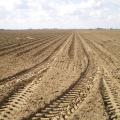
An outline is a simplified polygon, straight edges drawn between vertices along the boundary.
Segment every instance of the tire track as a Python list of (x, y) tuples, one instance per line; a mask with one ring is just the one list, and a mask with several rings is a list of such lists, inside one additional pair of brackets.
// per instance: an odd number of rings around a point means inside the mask
[[(28, 84), (25, 88), (17, 90), (19, 91), (12, 96), (14, 97), (10, 97), (6, 105), (2, 107), (4, 108), (0, 110), (3, 112), (0, 113), (1, 115), (1, 120), (4, 119), (12, 119), (12, 117), (14, 114), (15, 113), (18, 111), (20, 111), (18, 110), (23, 108), (20, 107), (24, 107), (25, 103), (26, 103), (25, 100), (26, 102), (26, 97), (29, 97), (34, 90), (38, 85), (39, 84), (40, 84), (41, 74), (39, 77), (35, 78), (35, 80), (31, 82), (33, 83)], [(46, 72), (46, 71), (49, 67), (49, 64), (47, 64), (48, 66), (42, 70), (45, 72), (42, 73)], [(19, 109), (17, 108), (19, 107)]]
[[(42, 118), (45, 119), (45, 118), (48, 119), (62, 119), (63, 116), (63, 119), (66, 119), (71, 112), (72, 112), (78, 107), (79, 103), (79, 87), (80, 89), (78, 82), (80, 80), (77, 80), (74, 84), (69, 87), (71, 88), (69, 88), (61, 95), (54, 100), (52, 101), (48, 104), (42, 109), (38, 110), (35, 114), (30, 116), (31, 117), (27, 119), (31, 119), (30, 118), (33, 120), (37, 120), (38, 119), (42, 120)], [(87, 68), (82, 75), (81, 76), (85, 75), (87, 70)], [(68, 110), (67, 109), (68, 107)], [(67, 113), (68, 112), (68, 115)]]
[[(24, 108), (24, 107), (26, 104), (27, 99), (26, 98), (28, 98), (31, 94), (32, 90), (33, 92), (36, 87), (38, 83), (35, 84), (35, 82), (33, 83), (32, 81), (32, 83), (27, 85), (24, 89), (20, 90), (15, 94), (14, 94), (12, 98), (11, 97), (8, 103), (7, 103), (1, 111), (0, 116), (1, 120), (3, 120), (12, 119), (10, 120), (15, 119), (13, 117), (15, 114), (16, 113), (23, 108)], [(39, 81), (38, 79), (37, 81)], [(26, 96), (27, 94), (27, 97)]]
[(109, 80), (111, 79), (105, 76), (101, 81), (100, 88), (100, 89), (103, 99), (105, 107), (106, 110), (109, 116), (109, 119), (112, 120), (120, 120), (120, 99), (118, 99), (118, 93), (116, 92), (120, 92), (115, 88), (115, 84), (114, 86), (110, 85), (113, 84), (111, 80)]
[[(55, 99), (49, 102), (51, 103), (47, 104), (46, 104), (44, 108), (40, 108), (37, 112), (33, 114), (29, 117), (22, 120), (31, 120), (29, 119), (36, 120), (41, 120), (45, 119), (52, 120), (68, 119), (71, 114), (77, 109), (87, 96), (90, 92), (89, 90), (91, 89), (93, 85), (93, 81), (96, 75), (100, 74), (96, 72), (96, 69), (91, 69), (95, 67), (94, 66), (90, 61), (91, 61), (89, 57), (88, 59), (88, 62), (86, 67), (82, 73), (81, 74), (79, 78), (64, 92), (63, 93), (63, 94), (59, 96)], [(92, 71), (92, 80), (89, 81), (87, 78), (89, 73), (91, 74)], [(83, 91), (84, 88), (84, 93)], [(89, 86), (86, 86), (87, 85)]]
[[(68, 119), (76, 109), (80, 108), (79, 107), (90, 92), (89, 90), (92, 88), (93, 81), (92, 81), (94, 78), (90, 81), (88, 83), (86, 76), (86, 75), (91, 71), (87, 70), (92, 68), (87, 68), (90, 66), (88, 65), (84, 72), (81, 75), (79, 79), (78, 77), (78, 80), (67, 89), (63, 94), (59, 96), (54, 100), (53, 100), (42, 109), (38, 110), (35, 114), (31, 115), (28, 119), (36, 120), (40, 119), (38, 120), (48, 119), (55, 120), (64, 119)], [(94, 75), (91, 77), (95, 77), (95, 75), (91, 74)], [(84, 93), (83, 91), (84, 88)], [(98, 74), (97, 72), (96, 74)], [(88, 86), (85, 86), (86, 85)]]
[(94, 44), (94, 47), (96, 47), (100, 50), (98, 51), (102, 51), (100, 52), (102, 53), (108, 57), (109, 57), (110, 60), (111, 58), (111, 62), (114, 63), (118, 61), (116, 57), (112, 54), (104, 47), (100, 44), (99, 45), (98, 41), (93, 42), (92, 40), (88, 40), (93, 44)]
[[(114, 68), (112, 67), (113, 70), (111, 74), (113, 75), (113, 77), (117, 79), (117, 76), (119, 80), (119, 71), (118, 72), (117, 74), (117, 70), (119, 70), (119, 58), (118, 59), (119, 54), (118, 50), (119, 52), (119, 47), (116, 46), (119, 44), (116, 44), (116, 40), (114, 43), (112, 39), (112, 41), (108, 40), (110, 41), (105, 40), (106, 36), (103, 40), (102, 38), (103, 41), (101, 43), (101, 39), (98, 38), (98, 36), (93, 36), (92, 34), (93, 38), (95, 38), (99, 40), (95, 41), (101, 48), (101, 50), (102, 48), (104, 52), (110, 56), (111, 56), (111, 59), (113, 59), (115, 66), (114, 64), (115, 67)], [(109, 44), (104, 44), (104, 40), (105, 41), (107, 42), (111, 44), (107, 45)], [(112, 49), (113, 47), (114, 49), (115, 50)]]
[[(96, 56), (98, 59), (98, 61), (103, 68), (104, 68), (105, 65), (108, 72), (109, 71), (112, 77), (117, 78), (116, 75), (116, 73), (115, 73), (118, 68), (119, 70), (119, 63), (118, 65), (119, 61), (113, 56), (115, 55), (113, 55), (108, 51), (104, 48), (102, 48), (98, 45), (87, 39), (85, 39), (87, 43), (94, 51), (93, 51)], [(119, 82), (119, 78), (118, 80), (116, 78), (116, 82), (117, 81)]]
[[(24, 81), (22, 82), (26, 81), (32, 77), (38, 76), (41, 70), (41, 66), (40, 69), (38, 65), (37, 67), (39, 68), (36, 68), (32, 69), (32, 71), (29, 71), (25, 74), (20, 76), (20, 75), (15, 77), (15, 76), (5, 80), (5, 82), (4, 80), (2, 84), (3, 86), (7, 85), (8, 86), (7, 82), (9, 82), (11, 84), (15, 84), (15, 82), (19, 81), (17, 82), (22, 81), (20, 82)], [(50, 54), (45, 60), (44, 62), (43, 60), (43, 69), (44, 67), (44, 66), (53, 61), (55, 59), (54, 55), (55, 57), (58, 51), (59, 52), (60, 49), (63, 49), (60, 47), (62, 47), (65, 41), (64, 42), (60, 42), (60, 40), (58, 45), (57, 43), (55, 48), (54, 46), (53, 52), (52, 50)], [(63, 40), (67, 39), (67, 38), (66, 36)], [(17, 84), (15, 87), (16, 89)], [(41, 63), (40, 66), (42, 65)], [(37, 71), (35, 70), (37, 69)]]
[[(14, 88), (13, 88), (11, 92), (10, 89), (10, 88), (6, 88), (9, 90), (6, 97), (3, 97), (3, 99), (1, 99), (0, 103), (1, 101), (1, 104), (5, 103), (3, 102), (8, 100), (7, 99), (11, 97), (11, 95), (13, 95), (17, 90), (18, 92), (20, 88), (20, 91), (21, 89), (20, 85), (21, 87), (21, 84), (23, 89), (28, 83), (28, 82), (35, 80), (32, 78), (38, 77), (36, 76), (41, 76), (41, 71), (42, 73), (41, 69), (44, 69), (42, 70), (45, 71), (44, 67), (45, 65), (42, 67), (44, 68), (40, 68), (38, 71), (40, 72), (34, 72), (36, 73), (32, 72), (30, 73), (29, 71), (29, 73), (22, 76), (23, 77), (19, 76), (18, 78), (14, 78), (11, 82), (7, 83), (8, 81), (5, 82), (3, 86), (5, 87), (6, 86), (7, 87), (9, 83), (10, 85), (11, 83), (12, 87), (14, 84)], [(58, 44), (54, 50), (51, 55), (46, 58), (46, 63), (48, 63), (53, 59), (54, 61), (55, 57), (54, 59), (55, 53), (56, 55), (58, 50), (58, 53), (60, 48), (61, 50), (61, 45), (62, 47), (65, 41), (63, 42), (60, 43), (62, 44)], [(48, 67), (45, 68), (47, 69), (49, 67), (49, 64), (47, 64)]]
[(94, 43), (87, 39), (84, 39), (88, 45), (89, 46), (90, 46), (93, 51), (93, 52), (96, 56), (98, 58), (98, 62), (103, 64), (100, 65), (104, 64), (109, 72), (112, 73), (115, 69), (116, 71), (117, 65), (116, 64), (117, 62), (115, 58), (110, 54), (107, 52), (107, 53), (102, 50), (94, 44)]
[(14, 93), (20, 93), (18, 92), (25, 88), (26, 85), (32, 82), (35, 76), (33, 76), (28, 79), (24, 81), (20, 82), (18, 83), (20, 84), (15, 85), (14, 89), (7, 95), (9, 96), (4, 97), (0, 102), (0, 109), (1, 109), (9, 102), (9, 98), (13, 98), (14, 97)]
[[(98, 64), (101, 64), (101, 68), (102, 67), (104, 71), (103, 78), (100, 83), (100, 91), (103, 98), (104, 103), (105, 107), (106, 110), (109, 116), (109, 119), (112, 120), (120, 120), (120, 105), (119, 107), (120, 101), (120, 95), (118, 91), (120, 91), (120, 88), (116, 80), (113, 80), (112, 76), (111, 78), (110, 75), (106, 67), (106, 64), (102, 61), (106, 59), (104, 58), (100, 58), (100, 61), (99, 59)], [(95, 55), (97, 55), (97, 59), (100, 52), (101, 56), (102, 54), (106, 57), (107, 57), (105, 53), (101, 53), (103, 52), (101, 51), (96, 47), (98, 46), (93, 45), (92, 42), (87, 42), (88, 41), (90, 40), (86, 40), (87, 43), (89, 47), (90, 46), (94, 51)], [(105, 61), (109, 63), (112, 61), (107, 61), (107, 60)], [(110, 66), (110, 67), (114, 67), (112, 66), (114, 65)]]
[[(27, 69), (25, 69), (13, 75), (6, 78), (0, 80), (0, 85), (4, 84), (10, 81), (16, 80), (17, 79), (21, 79), (19, 78), (23, 75), (22, 79), (23, 78), (28, 78), (29, 76), (33, 76), (34, 73), (32, 72), (31, 74), (30, 72), (35, 70), (36, 69), (41, 65), (42, 65), (50, 59), (52, 55), (53, 57), (55, 51), (56, 52), (58, 49), (59, 51), (59, 47), (60, 48), (62, 44), (64, 44), (65, 41), (62, 41), (59, 46), (58, 44), (54, 49), (49, 55), (49, 56), (46, 57), (42, 62), (38, 63), (31, 67)], [(64, 37), (64, 40), (67, 39), (68, 35), (67, 37)]]

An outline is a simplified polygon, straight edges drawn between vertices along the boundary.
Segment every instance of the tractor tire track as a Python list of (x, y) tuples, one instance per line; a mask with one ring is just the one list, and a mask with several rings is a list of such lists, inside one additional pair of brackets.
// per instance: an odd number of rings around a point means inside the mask
[[(20, 77), (19, 76), (16, 80), (15, 78), (16, 84), (13, 80), (7, 84), (6, 82), (6, 86), (7, 88), (8, 84), (11, 84), (13, 86), (14, 84), (14, 87), (11, 92), (9, 88), (8, 87), (9, 90), (7, 94), (7, 96), (3, 97), (4, 98), (0, 100), (2, 101), (0, 101), (2, 106), (2, 104), (5, 105), (3, 103), (9, 99), (7, 98), (11, 98), (12, 94), (13, 96), (15, 92), (16, 94), (17, 90), (18, 92), (20, 88), (20, 91), (21, 89), (20, 85), (21, 87), (21, 84), (23, 89), (30, 81), (31, 79), (31, 83), (37, 76), (41, 76), (41, 71), (42, 73), (41, 68), (39, 72), (34, 74), (32, 73), (30, 73), (26, 76), (22, 76), (22, 78)], [(60, 50), (63, 43), (62, 43), (58, 46), (57, 46), (55, 50), (54, 49), (55, 53), (54, 52), (51, 54), (52, 56), (49, 56), (47, 59), (46, 57), (47, 62), (47, 64), (49, 59), (51, 59), (49, 58), (53, 56), (53, 57), (53, 60), (56, 53), (57, 55), (57, 50), (59, 53), (59, 48)], [(48, 69), (49, 66), (49, 64), (46, 65), (48, 66), (48, 67), (45, 68)], [(43, 71), (45, 71), (44, 67), (43, 66)], [(5, 85), (4, 86), (5, 88)]]
[(103, 65), (106, 66), (107, 71), (109, 71), (113, 77), (114, 75), (114, 71), (116, 70), (117, 66), (116, 62), (117, 63), (116, 59), (112, 56), (112, 55), (105, 52), (104, 53), (102, 49), (102, 52), (100, 48), (99, 50), (99, 46), (98, 48), (94, 43), (89, 40), (86, 40), (85, 38), (86, 43), (87, 41), (88, 46), (90, 46), (94, 53), (98, 59), (98, 61), (101, 65), (105, 64)]
[[(93, 43), (92, 41), (88, 40), (85, 39), (87, 43), (93, 50), (96, 56), (99, 58), (98, 61), (102, 66), (104, 68), (105, 65), (107, 70), (108, 71), (114, 79), (115, 78), (116, 78), (116, 73), (115, 73), (118, 68), (119, 70), (119, 66), (117, 65), (119, 61), (114, 57), (115, 56), (110, 53), (108, 53), (110, 52), (105, 49), (103, 47), (101, 51), (99, 44), (97, 47), (97, 44)], [(117, 80), (119, 85), (119, 78), (118, 80), (116, 79), (116, 82)]]
[[(15, 74), (6, 78), (0, 80), (0, 85), (4, 84), (11, 81), (18, 79), (20, 79), (20, 78), (22, 75), (24, 79), (25, 78), (28, 76), (29, 77), (28, 73), (29, 74), (32, 74), (29, 76), (33, 76), (34, 73), (33, 72), (31, 73), (29, 72), (33, 71), (41, 65), (43, 65), (45, 61), (46, 63), (51, 57), (52, 56), (54, 55), (54, 51), (55, 53), (58, 49), (59, 51), (59, 48), (63, 45), (65, 41), (63, 41), (59, 44), (61, 45), (55, 46), (57, 47), (53, 49), (55, 50), (51, 53), (50, 54), (50, 55), (45, 58), (42, 62), (38, 63), (31, 67), (27, 69), (22, 70), (22, 71)], [(67, 37), (64, 38), (67, 39), (68, 35)]]
[[(100, 61), (98, 61), (98, 64), (101, 64), (101, 66), (104, 71), (104, 73), (102, 79), (100, 83), (100, 91), (102, 96), (106, 111), (107, 111), (109, 118), (109, 120), (119, 120), (120, 118), (120, 105), (119, 107), (120, 101), (120, 95), (118, 91), (120, 91), (120, 86), (119, 88), (118, 82), (111, 77), (110, 78), (110, 74), (106, 68), (105, 69), (106, 65), (103, 61), (106, 59), (104, 58), (100, 58)], [(92, 48), (97, 56), (99, 55), (100, 52), (100, 54), (105, 56), (106, 57), (107, 57), (105, 53), (101, 53), (103, 52), (101, 51), (94, 45), (93, 44), (93, 43), (88, 40), (86, 40), (87, 45), (91, 47), (91, 50)], [(110, 62), (114, 63), (111, 60), (109, 61), (106, 60), (106, 62), (110, 63)], [(115, 65), (112, 65), (110, 69), (113, 69), (111, 68)], [(87, 43), (87, 41), (88, 41), (90, 42)]]
[[(32, 79), (33, 82), (33, 78), (38, 77), (36, 76), (41, 76), (41, 71), (42, 73), (41, 67), (39, 71), (38, 69), (39, 72), (32, 73), (28, 73), (28, 75), (24, 76), (24, 74), (21, 78), (20, 75), (18, 78), (14, 78), (15, 80), (15, 82), (13, 80), (10, 82), (9, 80), (9, 84), (13, 85), (14, 84), (16, 85), (13, 86), (15, 86), (13, 90), (9, 93), (7, 97), (3, 98), (1, 103), (3, 103), (5, 99), (7, 99), (9, 95), (10, 95), (16, 92), (13, 92), (19, 90), (19, 86), (21, 86), (21, 83), (23, 87), (23, 84), (25, 86), (28, 82), (26, 82), (30, 80), (28, 79)], [(48, 67), (46, 67), (46, 70), (49, 66), (48, 66), (49, 64), (48, 63), (53, 59), (54, 61), (54, 57), (56, 53), (57, 55), (59, 51), (60, 48), (61, 50), (61, 46), (62, 47), (64, 43), (62, 42), (59, 44), (58, 44), (54, 50), (55, 51), (52, 51), (51, 55), (46, 58), (46, 63), (48, 64), (46, 64)], [(42, 69), (44, 70), (42, 71), (45, 71), (44, 67), (45, 65), (44, 65)], [(4, 86), (5, 88), (5, 84), (4, 82)], [(7, 86), (8, 86), (7, 82), (6, 85)], [(63, 39), (64, 40), (66, 37)], [(22, 83), (27, 83), (25, 84)], [(15, 83), (16, 82), (16, 84)]]
[(109, 118), (109, 120), (120, 120), (120, 99), (118, 99), (118, 95), (117, 92), (120, 92), (115, 88), (113, 87), (115, 86), (111, 86), (112, 82), (109, 78), (105, 77), (103, 77), (102, 81), (101, 79), (100, 89), (103, 99), (106, 111), (107, 111)]
[[(30, 96), (32, 91), (34, 91), (34, 90), (37, 86), (39, 83), (41, 78), (39, 77), (35, 78), (36, 80), (32, 81), (32, 83), (28, 84), (25, 88), (17, 90), (19, 91), (13, 95), (12, 96), (14, 97), (10, 97), (8, 101), (5, 105), (5, 107), (4, 105), (2, 110), (1, 108), (2, 113), (1, 111), (1, 119), (12, 119), (12, 115), (16, 112), (17, 112), (17, 107), (20, 107), (23, 106), (23, 108), (25, 103), (21, 103), (26, 101), (26, 97)], [(48, 67), (44, 68), (42, 75), (43, 73), (44, 75), (44, 71), (45, 73), (48, 68), (49, 68), (49, 64), (48, 63)], [(17, 106), (16, 105), (17, 103)]]
[[(38, 110), (35, 114), (32, 115), (28, 118), (27, 119), (37, 120), (39, 119), (41, 120), (46, 119), (50, 119), (52, 120), (57, 119), (55, 120), (64, 119), (68, 119), (71, 115), (78, 107), (79, 109), (79, 107), (90, 92), (89, 90), (92, 88), (92, 81), (91, 79), (91, 83), (87, 81), (86, 75), (89, 73), (91, 68), (89, 64), (87, 67), (75, 83), (70, 86), (63, 94), (59, 96), (54, 100), (53, 100), (42, 109)], [(92, 73), (92, 77), (95, 77), (95, 73), (97, 74), (99, 74), (95, 72), (97, 71), (95, 71)], [(85, 84), (89, 86), (85, 87)], [(83, 93), (83, 89), (84, 87), (84, 91)]]
[[(68, 118), (79, 106), (82, 101), (86, 98), (90, 91), (89, 91), (91, 88), (93, 84), (92, 80), (93, 80), (92, 78), (91, 83), (87, 84), (88, 81), (87, 81), (86, 77), (90, 72), (92, 70), (92, 75), (93, 79), (95, 77), (96, 72), (96, 69), (95, 69), (91, 69), (95, 67), (93, 65), (92, 63), (91, 65), (90, 58), (88, 58), (88, 63), (86, 67), (82, 73), (81, 74), (79, 78), (64, 92), (63, 93), (63, 94), (59, 96), (55, 99), (49, 102), (51, 103), (47, 104), (46, 105), (44, 108), (39, 109), (36, 113), (32, 114), (27, 118), (22, 120), (29, 120), (27, 119), (38, 120), (38, 119), (41, 120), (46, 119), (51, 120), (68, 119)], [(83, 89), (84, 87), (84, 94), (82, 89), (82, 91), (81, 92), (81, 88)], [(83, 86), (86, 85), (85, 84), (89, 86), (87, 87)], [(94, 72), (93, 70), (94, 70), (95, 70)]]

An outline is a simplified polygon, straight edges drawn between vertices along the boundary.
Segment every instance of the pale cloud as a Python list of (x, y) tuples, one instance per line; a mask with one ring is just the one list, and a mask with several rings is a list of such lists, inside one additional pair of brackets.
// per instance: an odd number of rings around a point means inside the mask
[(118, 15), (120, 12), (120, 0), (61, 0), (34, 0), (0, 0), (0, 27), (3, 28), (9, 28), (14, 29), (14, 28), (18, 29), (23, 28), (75, 28), (104, 27), (115, 27), (119, 28), (120, 26), (120, 15)]
[(21, 0), (0, 0), (0, 7), (2, 7), (7, 10), (10, 11), (14, 10), (14, 9), (16, 5), (21, 3)]

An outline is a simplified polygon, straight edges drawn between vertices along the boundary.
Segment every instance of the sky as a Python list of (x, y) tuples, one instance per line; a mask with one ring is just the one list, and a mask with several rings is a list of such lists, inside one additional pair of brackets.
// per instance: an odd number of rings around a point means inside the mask
[(0, 29), (31, 29), (52, 28), (63, 28), (67, 29), (92, 28), (120, 28), (120, 0), (0, 0)]

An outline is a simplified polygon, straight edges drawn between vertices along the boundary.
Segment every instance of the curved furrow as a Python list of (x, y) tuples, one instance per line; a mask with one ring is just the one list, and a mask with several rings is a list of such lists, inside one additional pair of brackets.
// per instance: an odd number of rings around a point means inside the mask
[[(10, 101), (14, 101), (14, 99), (16, 99), (16, 96), (19, 96), (20, 93), (24, 93), (24, 92), (22, 92), (22, 89), (19, 89), (17, 93), (14, 93), (12, 96), (14, 96), (9, 98), (10, 99)], [(35, 82), (36, 81), (36, 84), (32, 88), (34, 87), (36, 87), (39, 82), (39, 80), (38, 80), (39, 78), (37, 77), (37, 79), (32, 82)], [(9, 106), (9, 104), (11, 104), (11, 102), (9, 102), (6, 105), (2, 107), (5, 107), (3, 108), (4, 111), (4, 108), (6, 108), (8, 111), (7, 106)], [(9, 116), (8, 119), (12, 119)], [(28, 97), (26, 93), (26, 97)], [(47, 64), (49, 66), (50, 64)], [(5, 119), (7, 119), (6, 117)], [(58, 51), (58, 52), (61, 53)], [(12, 113), (9, 113), (12, 114)], [(58, 47), (57, 47), (58, 48)], [(62, 48), (61, 49), (62, 49)], [(60, 50), (61, 51), (61, 50)], [(47, 67), (46, 68), (47, 68)], [(37, 75), (38, 76), (38, 75)], [(41, 75), (40, 75), (41, 76)], [(28, 85), (27, 85), (28, 86)], [(24, 90), (24, 89), (23, 90)], [(26, 89), (25, 89), (26, 90)], [(33, 90), (33, 89), (32, 90)], [(13, 104), (12, 104), (13, 105)], [(3, 112), (2, 112), (3, 113)]]
[(109, 119), (112, 120), (120, 120), (120, 97), (118, 93), (120, 90), (116, 89), (115, 85), (116, 84), (112, 85), (113, 84), (111, 79), (107, 76), (104, 76), (102, 80), (101, 79), (100, 89), (103, 99), (106, 110), (109, 116)]
[[(58, 45), (57, 43), (53, 50), (52, 52), (51, 50), (50, 56), (48, 56), (45, 60), (45, 64), (44, 62), (43, 67), (38, 66), (38, 68), (37, 68), (31, 69), (34, 71), (29, 71), (29, 73), (27, 73), (21, 76), (16, 76), (9, 78), (4, 81), (2, 86), (0, 87), (5, 86), (5, 83), (7, 87), (8, 85), (8, 83), (6, 82), (8, 82), (13, 85), (14, 83), (15, 85), (15, 81), (17, 83), (18, 82), (22, 82), (23, 81), (24, 82), (28, 80), (33, 77), (38, 76), (39, 73), (41, 73), (41, 69), (44, 69), (45, 65), (50, 65), (48, 63), (52, 62), (55, 58), (54, 56), (56, 56), (56, 54), (60, 51), (58, 50), (63, 49), (60, 47), (62, 47), (65, 41), (60, 42), (59, 40)], [(63, 40), (67, 39), (67, 38), (66, 36)], [(37, 71), (35, 70), (37, 69)], [(8, 89), (10, 89), (9, 87)], [(18, 85), (19, 87), (19, 84)]]
[[(85, 70), (74, 84), (71, 85), (63, 94), (59, 96), (54, 100), (53, 100), (42, 109), (38, 110), (38, 112), (30, 116), (28, 119), (36, 120), (40, 119), (39, 120), (47, 119), (52, 120), (68, 119), (73, 112), (75, 112), (76, 109), (79, 108), (79, 107), (85, 99), (90, 92), (90, 91), (93, 86), (93, 81), (96, 81), (96, 78), (100, 79), (99, 78), (97, 75), (99, 75), (99, 71), (98, 73), (93, 73), (97, 71), (92, 71), (92, 76), (90, 77), (92, 77), (90, 81), (88, 80), (87, 75), (90, 71), (88, 70), (92, 69), (91, 70), (93, 69), (86, 68)], [(84, 93), (83, 91), (84, 88)]]
[(116, 71), (117, 66), (116, 65), (117, 61), (116, 60), (113, 56), (112, 57), (110, 53), (109, 55), (107, 51), (107, 53), (100, 49), (96, 44), (91, 41), (87, 39), (84, 39), (88, 45), (89, 46), (93, 49), (93, 53), (97, 56), (98, 60), (98, 62), (102, 63), (101, 66), (104, 62), (104, 64), (107, 68), (107, 69), (111, 74), (115, 69)]
[[(113, 56), (116, 60), (117, 61), (116, 64), (117, 62), (119, 66), (119, 57), (120, 55), (118, 51), (119, 51), (120, 45), (118, 41), (120, 41), (115, 39), (117, 38), (112, 38), (112, 35), (110, 38), (110, 35), (108, 36), (109, 35), (105, 36), (103, 34), (97, 35), (92, 34), (91, 36), (95, 42), (99, 45), (105, 50), (108, 52), (110, 52), (108, 53), (112, 55), (110, 56)], [(100, 37), (101, 36), (103, 37)]]
[[(101, 51), (102, 48), (98, 47), (100, 46), (96, 44), (89, 40), (87, 40), (85, 39), (88, 44), (88, 46), (90, 46), (93, 50), (93, 51), (98, 59), (98, 63), (100, 63), (100, 64), (104, 69), (106, 67), (107, 70), (105, 71), (108, 71), (111, 75), (112, 77), (117, 78), (116, 75), (116, 73), (115, 73), (118, 68), (119, 70), (119, 64), (117, 63), (119, 63), (117, 59), (116, 58), (115, 59), (113, 55), (112, 57), (112, 54), (107, 51), (107, 50), (103, 48), (103, 51), (102, 49)], [(116, 80), (118, 83), (116, 84), (119, 84), (120, 83), (118, 78), (117, 80), (116, 78)]]
[(100, 64), (100, 65), (104, 71), (103, 76), (103, 78), (100, 83), (100, 89), (103, 99), (106, 110), (108, 112), (109, 118), (111, 120), (119, 120), (120, 118), (120, 105), (119, 107), (120, 101), (120, 92), (119, 94), (120, 88), (118, 82), (112, 78), (107, 67), (106, 68), (107, 64), (106, 66), (105, 62), (109, 64), (113, 64), (110, 66), (109, 65), (109, 69), (112, 69), (114, 66), (113, 62), (107, 58), (108, 56), (98, 48), (97, 47), (96, 45), (88, 40), (85, 40), (85, 42), (86, 42), (88, 46), (90, 46), (91, 49), (95, 51), (92, 52), (96, 55), (96, 58), (98, 58), (98, 64)]
[[(98, 39), (94, 42), (98, 43), (99, 47), (100, 45), (101, 47), (102, 48), (105, 53), (106, 51), (106, 54), (110, 55), (114, 62), (116, 68), (114, 68), (111, 74), (112, 74), (114, 78), (118, 79), (118, 82), (120, 77), (119, 76), (119, 68), (120, 70), (119, 66), (120, 62), (119, 64), (119, 47), (120, 49), (119, 44), (116, 43), (116, 39), (115, 41), (114, 39), (110, 41), (109, 39), (109, 41), (105, 40), (106, 37), (102, 39), (102, 40), (98, 38), (98, 36), (94, 38)], [(108, 44), (107, 44), (103, 42), (108, 42)]]
[[(84, 84), (81, 77), (80, 80), (81, 78), (80, 82), (77, 82), (68, 89), (60, 96), (56, 98), (56, 99), (52, 101), (48, 104), (42, 109), (40, 109), (34, 116), (34, 114), (30, 116), (31, 117), (27, 119), (38, 120), (42, 120), (46, 119), (51, 120), (57, 120), (64, 119), (64, 120), (69, 118), (72, 114), (73, 112), (74, 114), (75, 110), (79, 108), (82, 103), (86, 98), (89, 93), (90, 93), (90, 89), (92, 88), (92, 83), (88, 82), (88, 83), (87, 82), (84, 78)], [(87, 86), (86, 88), (85, 84), (86, 83), (89, 84), (88, 88)], [(83, 79), (85, 74), (85, 73), (83, 75)], [(97, 77), (99, 76), (94, 76)], [(84, 93), (83, 91), (84, 88)], [(96, 74), (98, 74), (97, 72)], [(94, 78), (93, 80), (95, 80)]]
[(98, 41), (95, 41), (95, 42), (91, 40), (89, 41), (93, 42), (91, 43), (95, 45), (93, 46), (97, 46), (100, 51), (108, 57), (112, 57), (108, 59), (111, 59), (111, 62), (113, 62), (113, 64), (117, 63), (118, 61), (116, 57), (113, 55), (115, 54), (113, 54), (108, 50), (100, 44), (99, 45)]
[[(44, 65), (44, 66), (37, 70), (39, 72), (34, 72), (34, 71), (30, 73), (30, 71), (28, 74), (21, 76), (20, 76), (16, 78), (14, 78), (14, 82), (11, 78), (12, 81), (10, 83), (10, 80), (8, 84), (6, 80), (6, 84), (2, 85), (1, 87), (2, 91), (5, 89), (5, 86), (9, 88), (6, 89), (9, 90), (8, 92), (6, 91), (7, 96), (5, 95), (6, 96), (1, 99), (1, 104), (3, 104), (5, 99), (6, 102), (7, 99), (17, 91), (22, 88), (19, 86), (21, 86), (21, 84), (23, 89), (28, 83), (28, 81), (29, 83), (31, 78), (33, 82), (34, 79), (32, 79), (38, 76), (41, 76), (42, 69), (44, 72), (45, 70), (48, 69), (49, 65), (48, 67), (49, 64), (47, 64), (51, 62), (49, 61), (53, 61), (52, 58), (53, 60), (56, 53), (57, 55), (57, 50), (59, 53), (59, 48), (60, 50), (63, 43), (59, 43), (61, 44), (58, 44), (54, 50), (51, 55), (46, 58), (46, 63), (47, 67), (45, 67), (45, 64)], [(45, 69), (44, 71), (44, 68), (47, 68)], [(3, 86), (3, 89), (2, 87)]]
[(48, 56), (43, 59), (43, 61), (42, 61), (39, 63), (38, 63), (31, 67), (27, 69), (24, 69), (24, 70), (13, 75), (6, 78), (0, 80), (0, 85), (4, 84), (10, 81), (16, 80), (17, 79), (21, 79), (19, 78), (23, 75), (22, 79), (23, 78), (28, 78), (29, 76), (33, 76), (34, 73), (32, 72), (41, 65), (45, 63), (43, 62), (47, 62), (47, 59), (48, 61), (51, 57), (52, 55), (53, 57), (54, 52), (55, 52), (59, 49), (62, 44), (64, 44), (65, 41), (64, 40), (67, 39), (68, 35), (66, 38), (66, 35), (63, 39), (63, 41), (59, 41), (61, 42), (57, 41), (60, 43), (58, 45), (54, 47), (53, 51), (51, 53), (50, 52)]
[[(7, 47), (12, 46), (10, 45), (14, 45), (23, 44), (27, 42), (23, 40), (29, 39), (31, 37), (32, 35), (32, 39), (34, 36), (34, 40), (35, 39), (42, 36), (46, 36), (45, 33), (43, 33), (40, 31), (36, 33), (34, 32), (35, 33), (31, 32), (32, 33), (27, 32), (23, 31), (25, 32), (14, 32), (13, 30), (13, 33), (7, 34), (7, 32), (2, 34), (3, 38), (2, 39), (1, 37), (1, 42), (2, 40), (3, 39), (5, 42), (3, 45), (0, 50), (3, 48), (4, 50), (4, 48), (7, 49)], [(49, 35), (51, 34), (46, 34)], [(10, 41), (8, 42), (5, 41)], [(29, 38), (27, 38), (28, 36)]]
[[(34, 78), (34, 81), (33, 81), (24, 88), (23, 89), (19, 89), (18, 92), (13, 95), (12, 94), (12, 98), (11, 96), (8, 101), (5, 105), (1, 110), (0, 117), (1, 115), (1, 119), (13, 119), (13, 117), (12, 117), (14, 114), (15, 113), (21, 109), (24, 108), (26, 102), (26, 98), (29, 97), (30, 97), (30, 96), (36, 87), (40, 84), (41, 78), (41, 72), (39, 76), (38, 74), (36, 78)], [(43, 69), (44, 72), (42, 73), (47, 72), (45, 71), (49, 68), (50, 64), (46, 64), (49, 66), (45, 66), (47, 67)], [(57, 54), (59, 54), (58, 52)]]
[[(0, 52), (1, 51), (7, 50), (12, 48), (13, 49), (15, 47), (21, 46), (18, 44), (14, 44), (16, 45), (12, 44), (7, 46), (6, 46), (2, 48), (0, 48)], [(23, 44), (27, 44), (31, 42), (29, 41), (28, 41)]]
[[(100, 71), (95, 69), (95, 65), (93, 61), (91, 61), (91, 58), (88, 58), (88, 62), (86, 67), (82, 73), (81, 74), (79, 78), (62, 94), (55, 99), (49, 102), (51, 103), (47, 104), (46, 104), (44, 108), (40, 108), (38, 111), (27, 118), (24, 120), (28, 119), (37, 120), (45, 120), (43, 119), (53, 120), (68, 119), (71, 114), (78, 108), (90, 92), (90, 91), (93, 86), (93, 81), (96, 81), (96, 77), (98, 81), (100, 77), (97, 76), (100, 76)], [(83, 91), (84, 88), (84, 93)], [(92, 76), (89, 76), (90, 75)]]
[[(19, 51), (30, 46), (32, 46), (36, 44), (36, 47), (39, 47), (40, 45), (46, 41), (43, 41), (47, 39), (45, 38), (43, 38), (42, 41), (42, 43), (41, 42), (41, 41), (37, 40), (39, 41), (35, 41), (32, 43), (28, 43), (27, 45), (23, 45), (18, 47), (14, 49), (14, 47), (12, 50), (8, 50), (5, 52), (4, 50), (3, 53), (0, 53), (0, 56), (6, 55), (11, 53)], [(58, 37), (57, 35), (56, 37)], [(52, 37), (53, 37), (53, 36), (52, 35)], [(48, 36), (48, 38), (49, 38), (49, 37)]]

